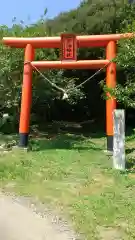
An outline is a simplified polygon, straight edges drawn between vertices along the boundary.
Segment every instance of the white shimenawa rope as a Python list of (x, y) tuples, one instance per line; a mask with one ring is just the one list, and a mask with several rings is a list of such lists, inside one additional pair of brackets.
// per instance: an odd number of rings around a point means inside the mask
[[(57, 89), (57, 90), (62, 92), (63, 94), (63, 98), (62, 98), (63, 100), (68, 99), (68, 93), (70, 90), (71, 89), (66, 90), (58, 86), (54, 83), (51, 82), (40, 70), (31, 63), (31, 61), (25, 61), (24, 64), (31, 64), (34, 69), (38, 72), (41, 77), (43, 77), (43, 79), (47, 81), (51, 86)], [(105, 66), (96, 71), (93, 75), (89, 77), (84, 81), (80, 84), (75, 87), (74, 89), (76, 89), (82, 86), (87, 82), (91, 80), (103, 70), (113, 61), (113, 59), (111, 60), (106, 64), (104, 65)]]

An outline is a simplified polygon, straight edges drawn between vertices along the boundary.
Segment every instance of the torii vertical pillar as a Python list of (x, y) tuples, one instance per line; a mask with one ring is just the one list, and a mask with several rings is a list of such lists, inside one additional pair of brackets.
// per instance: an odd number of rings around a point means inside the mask
[(25, 50), (24, 68), (23, 77), (22, 94), (21, 107), (20, 118), (19, 133), (20, 137), (19, 146), (25, 148), (27, 147), (28, 143), (29, 128), (30, 116), (31, 107), (32, 97), (32, 72), (33, 72), (31, 64), (29, 62), (33, 61), (34, 59), (34, 50), (31, 44), (27, 44)]
[[(113, 152), (113, 136), (114, 135), (113, 128), (113, 112), (115, 108), (116, 110), (116, 99), (108, 93), (107, 92), (106, 109), (106, 125), (107, 143), (107, 151)], [(112, 89), (116, 87), (116, 64), (115, 62), (111, 62), (108, 66), (107, 68), (106, 79), (106, 84), (107, 88), (108, 88)], [(116, 43), (115, 41), (111, 41), (107, 44), (106, 49), (106, 59), (111, 60), (115, 58), (116, 58)]]
[[(2, 40), (5, 45), (12, 47), (21, 48), (25, 48), (25, 59), (23, 79), (22, 96), (19, 133), (20, 133), (20, 147), (27, 147), (28, 141), (29, 128), (30, 114), (32, 95), (32, 66), (27, 62), (32, 62), (33, 66), (39, 69), (84, 69), (96, 69), (104, 67), (108, 64), (106, 74), (106, 86), (109, 88), (115, 88), (116, 84), (116, 63), (113, 62), (109, 63), (112, 59), (116, 58), (116, 42), (122, 39), (130, 39), (135, 37), (134, 33), (128, 33), (120, 34), (116, 34), (84, 36), (76, 36), (77, 48), (88, 47), (106, 47), (106, 59), (99, 60), (75, 61), (69, 61), (65, 62), (57, 61), (51, 62), (53, 61), (39, 61), (41, 62), (34, 61), (34, 53), (33, 49), (42, 48), (61, 48), (61, 37), (55, 37), (21, 38), (7, 37)], [(107, 146), (107, 151), (113, 151), (113, 112), (116, 107), (116, 99), (109, 94), (107, 94), (108, 98), (106, 101), (106, 124)], [(68, 49), (68, 53), (71, 52), (71, 49)], [(73, 45), (73, 44), (67, 46)]]

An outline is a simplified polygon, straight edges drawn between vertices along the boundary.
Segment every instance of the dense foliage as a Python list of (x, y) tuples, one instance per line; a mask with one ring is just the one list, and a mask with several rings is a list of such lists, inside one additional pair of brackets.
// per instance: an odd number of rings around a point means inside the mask
[[(57, 120), (73, 120), (82, 121), (88, 119), (94, 118), (100, 121), (103, 120), (104, 112), (104, 101), (102, 96), (103, 90), (100, 83), (105, 77), (105, 72), (103, 72), (81, 88), (74, 88), (95, 72), (91, 70), (83, 70), (62, 71), (53, 70), (44, 72), (45, 77), (64, 89), (69, 89), (69, 98), (66, 100), (62, 100), (62, 93), (51, 86), (45, 79), (35, 72), (33, 79), (33, 93), (32, 116), (33, 123), (45, 123), (46, 121)], [(94, 34), (111, 33), (131, 31), (134, 29), (134, 19), (135, 5), (126, 3), (129, 1), (119, 0), (103, 0), (84, 0), (77, 9), (61, 14), (52, 20), (47, 20), (45, 16), (33, 25), (27, 26), (22, 22), (19, 24), (15, 24), (15, 18), (11, 29), (6, 26), (0, 26), (0, 37), (7, 36), (22, 36), (29, 37), (46, 36), (59, 35), (63, 32), (73, 32), (77, 34)], [(13, 128), (18, 122), (19, 113), (20, 109), (21, 89), (23, 69), (23, 59), (24, 55), (22, 49), (12, 49), (0, 44), (0, 114), (9, 113)], [(119, 48), (119, 54), (117, 60), (120, 67), (118, 71), (118, 84), (115, 93), (119, 101), (123, 103), (127, 106), (134, 107), (134, 67), (135, 40), (129, 40), (131, 41), (121, 42)], [(99, 59), (104, 56), (104, 49), (80, 49), (78, 53), (78, 59)], [(58, 49), (41, 49), (36, 51), (36, 60), (41, 60), (45, 59), (50, 60), (55, 60), (59, 59), (59, 53)], [(45, 8), (45, 15), (47, 10)], [(125, 82), (123, 85), (123, 78)]]

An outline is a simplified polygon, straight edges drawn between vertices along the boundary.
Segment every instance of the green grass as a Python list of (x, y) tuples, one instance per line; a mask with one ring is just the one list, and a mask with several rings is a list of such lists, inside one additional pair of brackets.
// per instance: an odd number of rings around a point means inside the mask
[(91, 240), (102, 239), (106, 240), (119, 239), (135, 239), (135, 205), (134, 201), (135, 197), (135, 174), (133, 173), (114, 171), (112, 168), (112, 160), (103, 153), (105, 138), (86, 138), (69, 134), (55, 136), (50, 139), (45, 138), (37, 139), (31, 141), (32, 146), (32, 150), (27, 153), (23, 151), (15, 150), (0, 157), (0, 181), (1, 187), (8, 191), (14, 192), (21, 195), (35, 197), (53, 209), (55, 209), (71, 221), (74, 229), (82, 235), (85, 240)]

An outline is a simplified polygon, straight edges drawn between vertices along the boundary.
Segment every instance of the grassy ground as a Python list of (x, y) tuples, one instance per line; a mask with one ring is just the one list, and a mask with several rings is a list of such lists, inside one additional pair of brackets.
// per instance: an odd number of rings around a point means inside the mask
[[(86, 138), (80, 135), (65, 134), (47, 138), (43, 137), (32, 141), (32, 150), (27, 153), (22, 151), (14, 150), (11, 152), (0, 156), (0, 185), (7, 191), (15, 192), (22, 195), (36, 197), (58, 211), (64, 214), (67, 218), (71, 220), (72, 224), (77, 231), (82, 234), (83, 239), (87, 240), (91, 240), (101, 239), (106, 240), (131, 239), (129, 240), (135, 239), (135, 206), (134, 202), (135, 196), (135, 174), (127, 171), (122, 173), (112, 170), (112, 162), (111, 158), (107, 157), (103, 151), (105, 142), (105, 138)], [(128, 139), (128, 144), (132, 149), (134, 139)]]

